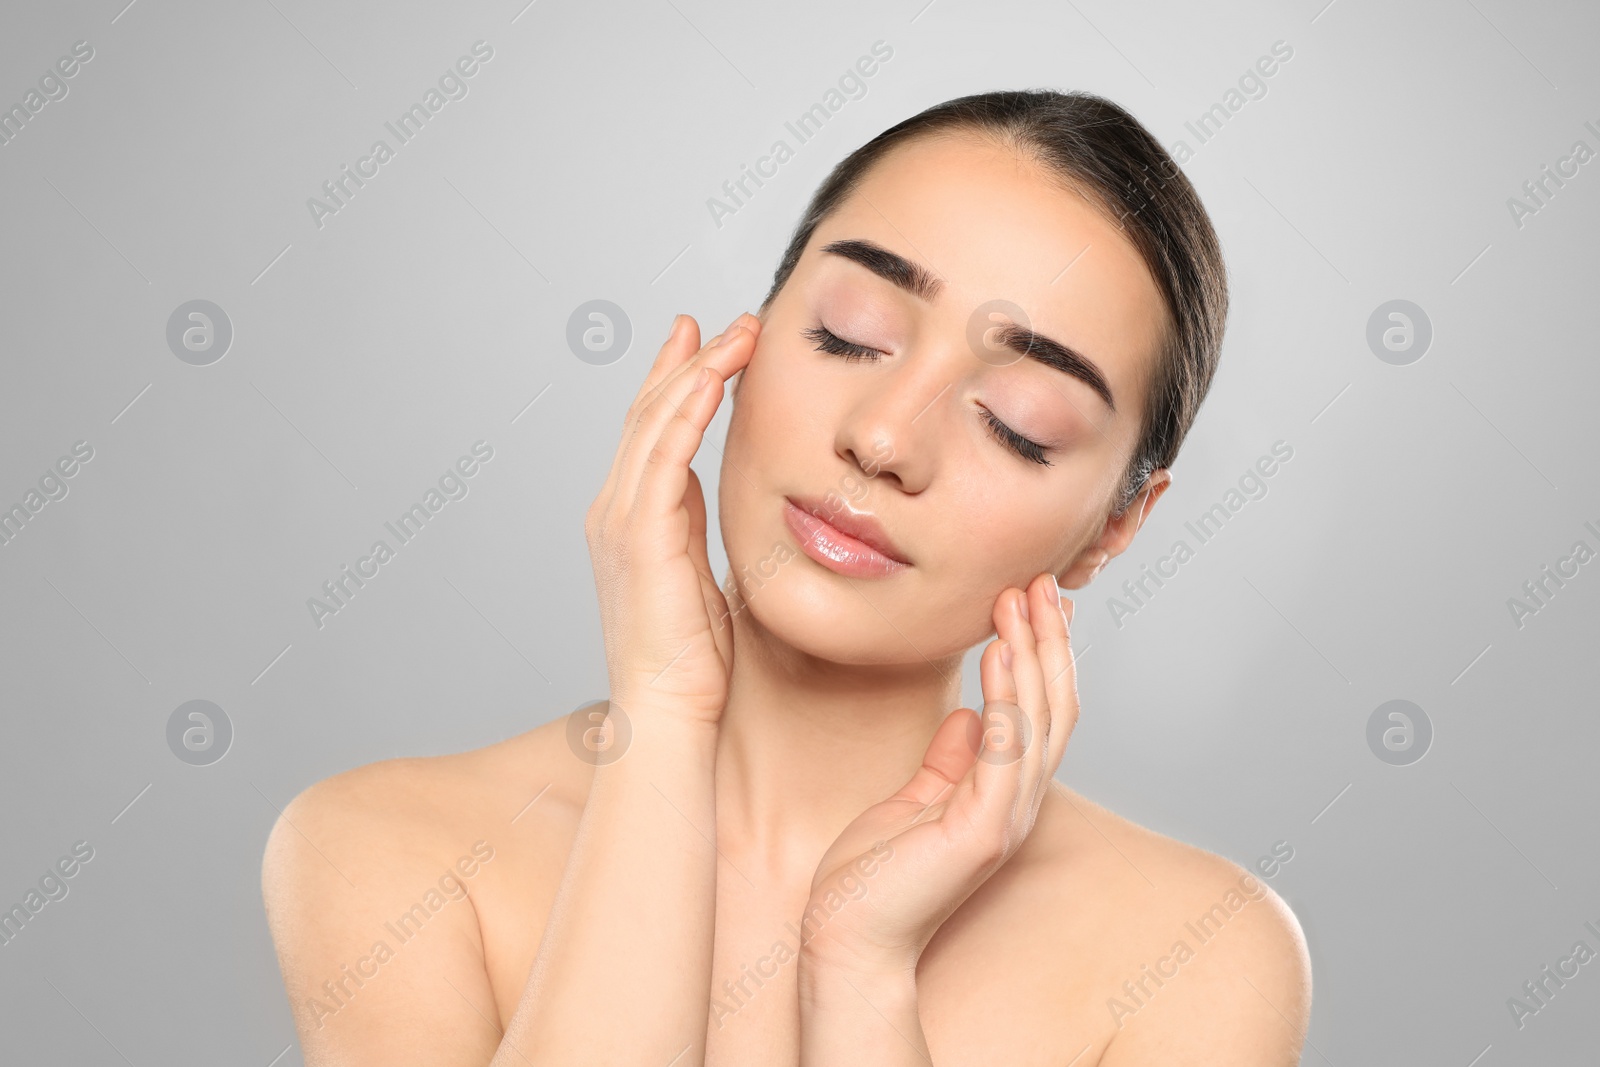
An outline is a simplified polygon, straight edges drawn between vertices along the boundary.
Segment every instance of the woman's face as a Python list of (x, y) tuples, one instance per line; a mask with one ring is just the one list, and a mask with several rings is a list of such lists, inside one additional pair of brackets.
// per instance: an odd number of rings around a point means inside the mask
[[(987, 140), (965, 135), (903, 144), (879, 162), (853, 194), (816, 229), (792, 274), (764, 317), (757, 349), (736, 383), (719, 491), (719, 523), (743, 608), (776, 637), (805, 652), (836, 662), (892, 664), (958, 654), (991, 634), (994, 599), (1048, 570), (1068, 589), (1080, 587), (1126, 546), (1168, 481), (1163, 470), (1122, 518), (1108, 518), (1120, 477), (1132, 453), (1167, 311), (1153, 277), (1118, 227), (1033, 164)], [(902, 562), (886, 571), (829, 543), (828, 530), (807, 554), (810, 529), (789, 510), (788, 500), (832, 523), (869, 514)], [(1007, 348), (999, 329), (1013, 321), (1047, 340)]]

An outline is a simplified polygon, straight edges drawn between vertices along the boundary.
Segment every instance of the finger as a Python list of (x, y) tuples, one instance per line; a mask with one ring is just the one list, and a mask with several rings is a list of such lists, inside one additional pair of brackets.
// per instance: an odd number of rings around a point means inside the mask
[[(635, 493), (620, 488), (636, 470), (635, 460), (641, 441), (650, 448), (659, 433), (662, 424), (681, 408), (683, 400), (694, 392), (694, 383), (700, 368), (709, 365), (714, 356), (721, 358), (727, 346), (718, 343), (738, 335), (733, 326), (743, 325), (748, 316), (741, 315), (730, 328), (697, 352), (689, 353), (670, 367), (656, 368), (662, 372), (655, 376), (656, 385), (640, 391), (629, 411), (621, 445), (614, 464), (610, 488), (613, 499), (620, 497), (626, 507), (631, 507)], [(698, 328), (685, 333), (698, 336)]]
[(1034, 626), (1029, 600), (1036, 580), (1026, 589), (1009, 589), (997, 600), (996, 611), (997, 634), (1008, 641), (1012, 648), (1012, 677), (1018, 693), (1017, 699), (1030, 729), (1022, 755), (1020, 771), (1024, 796), (1030, 802), (1037, 791), (1045, 764), (1045, 747), (1051, 728), (1051, 712), (1045, 690), (1043, 671), (1038, 658)]
[[(747, 362), (755, 350), (754, 334), (741, 328), (730, 330), (722, 347), (710, 350), (710, 357), (700, 369), (690, 369), (679, 379), (666, 384), (659, 399), (643, 415), (620, 472), (616, 500), (632, 514), (647, 516), (667, 514), (679, 507), (686, 487), (688, 464), (700, 446), (705, 432), (723, 397), (725, 378)], [(697, 380), (703, 371), (707, 379), (697, 387)]]
[(1077, 722), (1080, 708), (1076, 684), (1075, 659), (1070, 640), (1070, 616), (1072, 602), (1053, 592), (1053, 575), (1042, 575), (1031, 591), (1030, 617), (1035, 620), (1034, 631), (1050, 715), (1050, 729), (1044, 757), (1046, 778), (1053, 777), (1063, 757), (1065, 748)]
[[(680, 314), (674, 318), (668, 337), (624, 417), (622, 443), (615, 456), (603, 492), (614, 492), (616, 476), (640, 428), (641, 418), (654, 401), (660, 398), (662, 389), (685, 371), (695, 369), (707, 352), (725, 334), (719, 334), (701, 347), (699, 326), (692, 316)], [(745, 325), (748, 329), (751, 322), (760, 322), (744, 312), (730, 325)]]
[(689, 520), (689, 553), (699, 572), (714, 579), (709, 561), (707, 543), (707, 516), (702, 485), (698, 475), (690, 468), (686, 476), (686, 488), (682, 498), (683, 505), (687, 511)]
[(1020, 708), (1015, 677), (1004, 661), (1008, 658), (1015, 662), (1014, 652), (1008, 651), (1008, 642), (1002, 637), (989, 644), (980, 660), (980, 674), (983, 696), (983, 744), (973, 771), (974, 818), (984, 824), (975, 828), (984, 834), (1007, 833), (1015, 818), (1021, 792), (1024, 747), (1032, 730), (1027, 717)]
[(628, 445), (637, 425), (637, 418), (648, 397), (670, 372), (692, 357), (699, 347), (699, 326), (690, 315), (675, 315), (667, 336), (644, 382), (624, 416), (621, 439), (599, 496), (605, 503), (599, 506), (607, 510)]
[(640, 398), (652, 395), (659, 385), (670, 377), (672, 373), (701, 350), (700, 331), (697, 321), (691, 316), (680, 314), (675, 317), (667, 339), (636, 395), (635, 406), (642, 407), (638, 402)]
[(953, 788), (963, 780), (977, 758), (981, 741), (980, 719), (976, 712), (968, 708), (958, 708), (945, 717), (928, 745), (922, 764), (909, 781), (891, 799), (917, 805), (923, 811), (938, 801), (948, 799)]
[[(652, 368), (636, 399), (631, 412), (639, 414), (660, 397), (661, 393), (673, 383), (681, 380), (691, 382), (699, 367), (715, 361), (715, 356), (720, 348), (719, 343), (738, 327), (759, 335), (761, 322), (754, 316), (745, 311), (735, 318), (726, 329), (695, 349), (685, 343), (677, 359)], [(689, 334), (698, 341), (698, 326)], [(722, 376), (728, 377), (729, 371)]]

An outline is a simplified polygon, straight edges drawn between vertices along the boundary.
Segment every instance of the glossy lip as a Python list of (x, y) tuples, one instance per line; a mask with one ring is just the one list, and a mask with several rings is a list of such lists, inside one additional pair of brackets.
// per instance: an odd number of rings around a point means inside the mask
[(837, 572), (853, 576), (876, 577), (894, 573), (910, 565), (873, 515), (845, 510), (834, 511), (811, 499), (785, 497), (784, 519), (808, 556)]

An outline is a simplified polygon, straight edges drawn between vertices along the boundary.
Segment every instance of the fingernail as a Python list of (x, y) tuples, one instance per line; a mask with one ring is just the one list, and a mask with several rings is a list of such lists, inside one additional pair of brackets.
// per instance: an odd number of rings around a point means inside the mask
[(1052, 604), (1059, 606), (1060, 602), (1060, 592), (1059, 585), (1055, 576), (1051, 573), (1048, 591), (1048, 595)]
[(1013, 654), (1011, 644), (1006, 641), (1002, 641), (999, 656), (1002, 663), (1005, 669), (1010, 670), (1013, 668)]
[(711, 374), (707, 368), (702, 367), (695, 380), (693, 391), (697, 392), (703, 390), (709, 385), (711, 378)]
[(736, 332), (740, 327), (732, 327), (715, 341), (711, 347), (716, 348), (724, 347), (735, 338)]
[(681, 315), (675, 314), (669, 327), (669, 331), (666, 339), (671, 340), (675, 335)]
[(1030, 621), (1028, 602), (1028, 596), (1025, 589), (1023, 590), (1018, 601), (1020, 612), (1025, 621)]
[(1069, 599), (1065, 601), (1065, 606), (1063, 610), (1064, 617), (1070, 629), (1070, 625), (1073, 615), (1075, 606), (1075, 602)]

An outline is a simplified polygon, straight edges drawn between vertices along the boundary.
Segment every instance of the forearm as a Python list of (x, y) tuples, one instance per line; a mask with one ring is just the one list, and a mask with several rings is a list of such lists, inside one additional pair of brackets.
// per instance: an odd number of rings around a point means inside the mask
[(526, 988), (492, 1067), (542, 1067), (546, 1064), (667, 1064), (682, 1067), (703, 1062), (713, 942), (716, 868), (713, 776), (715, 727), (668, 721), (665, 715), (633, 715), (633, 737), (623, 757), (596, 769), (585, 808)]
[(932, 1062), (921, 1026), (914, 972), (855, 973), (809, 961), (802, 953), (799, 971), (800, 1033), (800, 1067), (927, 1067)]

